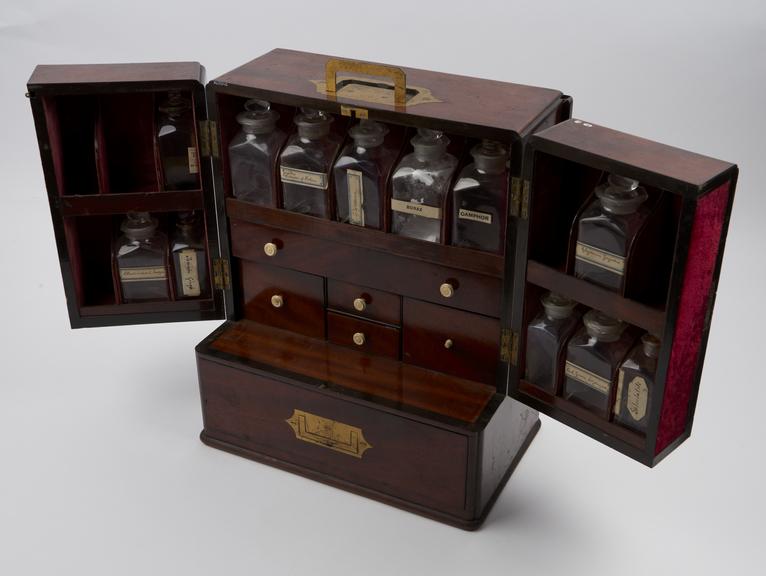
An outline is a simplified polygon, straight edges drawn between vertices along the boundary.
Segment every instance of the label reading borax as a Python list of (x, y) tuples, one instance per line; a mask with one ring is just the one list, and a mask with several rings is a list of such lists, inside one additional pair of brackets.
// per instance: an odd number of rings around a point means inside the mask
[(361, 171), (348, 169), (346, 173), (348, 193), (349, 213), (349, 223), (360, 226), (364, 226), (365, 224), (363, 205), (364, 201), (363, 180), (363, 175)]
[(430, 206), (412, 201), (409, 202), (395, 199), (391, 199), (391, 209), (398, 212), (406, 213), (432, 219), (442, 219), (442, 212), (441, 208)]
[(460, 208), (458, 214), (458, 218), (461, 219), (469, 220), (485, 224), (492, 224), (493, 217), (492, 214), (464, 209)]

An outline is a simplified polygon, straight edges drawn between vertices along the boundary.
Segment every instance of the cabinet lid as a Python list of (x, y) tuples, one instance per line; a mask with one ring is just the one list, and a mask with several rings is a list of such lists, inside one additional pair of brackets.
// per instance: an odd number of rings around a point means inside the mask
[[(85, 327), (225, 318), (223, 292), (228, 278), (227, 255), (221, 253), (214, 194), (211, 157), (214, 153), (206, 99), (204, 69), (198, 62), (168, 62), (160, 63), (60, 65), (38, 65), (26, 85), (35, 122), (69, 313), (72, 327)], [(209, 292), (202, 288), (200, 297), (179, 298), (172, 265), (168, 266), (169, 301), (121, 303), (119, 285), (111, 255), (112, 242), (119, 233), (119, 218), (129, 212), (148, 212), (160, 218), (168, 232), (175, 227), (173, 214), (191, 211), (204, 213)], [(188, 189), (170, 190), (164, 179), (156, 133), (155, 112), (160, 98), (169, 91), (185, 91), (191, 99), (195, 147), (188, 146), (189, 173), (199, 172), (197, 183)]]

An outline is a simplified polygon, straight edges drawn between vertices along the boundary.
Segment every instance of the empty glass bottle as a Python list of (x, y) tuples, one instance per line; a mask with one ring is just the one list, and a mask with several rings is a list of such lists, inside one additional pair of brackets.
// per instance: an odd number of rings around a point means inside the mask
[(646, 190), (636, 180), (612, 174), (608, 178), (608, 182), (596, 188), (595, 193), (596, 197), (581, 215), (578, 224), (575, 269), (575, 276), (615, 291), (622, 293), (624, 288), (624, 281), (628, 254), (631, 244), (645, 222), (648, 211), (644, 203), (648, 196)]
[(157, 141), (163, 176), (163, 186), (165, 190), (185, 190), (199, 188), (199, 162), (195, 137), (194, 125), (191, 101), (179, 92), (171, 91), (158, 107), (157, 128)]
[(128, 213), (120, 228), (124, 234), (116, 242), (113, 251), (121, 289), (122, 302), (126, 303), (169, 299), (168, 272), (167, 260), (168, 256), (168, 243), (165, 234), (157, 230), (158, 221), (145, 212)]
[(596, 413), (605, 419), (609, 419), (614, 401), (615, 391), (614, 383), (617, 369), (633, 342), (633, 337), (626, 324), (595, 310), (590, 310), (583, 317), (583, 325), (568, 342), (565, 366), (564, 397)]
[(654, 391), (658, 357), (661, 343), (657, 337), (647, 333), (641, 338), (641, 342), (636, 345), (622, 364), (619, 371), (617, 391), (614, 407), (614, 421), (626, 427), (641, 433), (646, 433), (649, 416), (649, 409)]
[(282, 186), (283, 205), (284, 209), (309, 215), (325, 218), (330, 218), (329, 178), (332, 165), (338, 151), (341, 138), (330, 131), (330, 125), (334, 118), (324, 112), (303, 107), (294, 120), (298, 131), (290, 137), (280, 156), (280, 174)]
[(504, 245), (508, 184), (507, 162), (508, 158), (508, 150), (496, 141), (484, 140), (470, 151), (474, 161), (463, 169), (453, 189), (452, 244), (490, 252), (501, 253)]
[(236, 119), (241, 127), (240, 132), (234, 137), (229, 146), (229, 160), (233, 195), (238, 199), (264, 206), (277, 207), (275, 177), (275, 165), (277, 157), (286, 135), (275, 127), (280, 114), (270, 108), (270, 103), (262, 100), (248, 100), (245, 105), (245, 110), (237, 115)]
[(569, 299), (549, 291), (541, 299), (543, 310), (529, 323), (527, 331), (525, 365), (525, 379), (529, 382), (551, 394), (558, 394), (561, 380), (561, 354), (566, 341), (578, 325), (580, 315), (576, 310), (576, 303)]
[(388, 129), (384, 124), (368, 120), (362, 120), (348, 131), (353, 141), (346, 145), (340, 154), (334, 166), (334, 180), (336, 199), (336, 217), (338, 221), (371, 228), (380, 229), (382, 224), (381, 204), (386, 187), (386, 179), (395, 159), (396, 151), (385, 146), (384, 141)]
[(210, 289), (207, 254), (202, 225), (194, 212), (179, 213), (171, 240), (171, 250), (173, 265), (175, 293), (176, 299), (199, 298), (209, 297)]
[(457, 159), (446, 151), (450, 140), (439, 131), (421, 128), (411, 142), (415, 150), (403, 158), (396, 168), (392, 177), (392, 233), (437, 243), (442, 241), (442, 225), (444, 206), (451, 178), (457, 166)]

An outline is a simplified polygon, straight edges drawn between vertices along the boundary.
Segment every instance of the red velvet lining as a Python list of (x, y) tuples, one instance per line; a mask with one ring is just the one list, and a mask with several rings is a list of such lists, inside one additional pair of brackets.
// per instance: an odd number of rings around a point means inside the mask
[(729, 197), (730, 182), (727, 182), (700, 199), (696, 205), (673, 343), (667, 375), (663, 400), (654, 453), (658, 454), (663, 450), (685, 430), (689, 414), (689, 402), (691, 398), (712, 284)]

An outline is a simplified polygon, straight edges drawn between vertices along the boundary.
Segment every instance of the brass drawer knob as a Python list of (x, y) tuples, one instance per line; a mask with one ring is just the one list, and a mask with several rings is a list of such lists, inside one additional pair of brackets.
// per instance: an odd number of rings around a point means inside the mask
[(455, 288), (453, 284), (448, 282), (444, 282), (439, 289), (441, 295), (446, 298), (452, 298), (455, 292)]
[(355, 299), (354, 298), (353, 305), (354, 309), (361, 312), (365, 310), (367, 306), (367, 302), (364, 298), (360, 297)]
[(453, 344), (453, 340), (448, 338), (449, 339), (446, 339), (444, 343), (444, 347), (445, 349), (449, 349), (452, 348)]
[(275, 243), (271, 242), (265, 243), (263, 248), (264, 252), (267, 256), (272, 257), (276, 255), (278, 251), (278, 247)]
[(358, 332), (353, 334), (353, 342), (358, 346), (360, 346), (364, 345), (365, 341), (365, 337), (364, 333)]
[(276, 294), (271, 297), (271, 305), (276, 308), (281, 308), (284, 304), (284, 300), (282, 295)]

